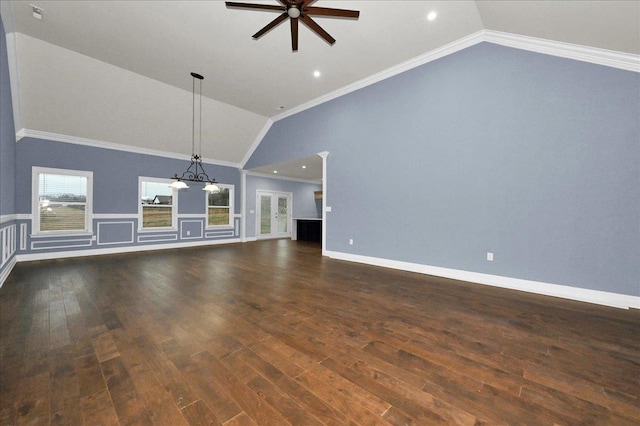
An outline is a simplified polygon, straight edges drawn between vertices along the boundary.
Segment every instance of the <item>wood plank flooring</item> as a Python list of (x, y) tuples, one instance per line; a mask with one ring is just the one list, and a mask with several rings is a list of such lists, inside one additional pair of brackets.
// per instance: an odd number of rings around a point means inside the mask
[(615, 309), (322, 258), (316, 244), (281, 240), (208, 247), (23, 263), (18, 264), (0, 292), (0, 425), (38, 424), (95, 425), (430, 425), (445, 424), (582, 425), (636, 425), (640, 423), (640, 312)]

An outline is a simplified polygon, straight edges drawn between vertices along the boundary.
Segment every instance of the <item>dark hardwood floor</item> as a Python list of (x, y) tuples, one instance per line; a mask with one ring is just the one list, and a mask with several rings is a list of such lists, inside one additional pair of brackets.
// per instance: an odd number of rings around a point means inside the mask
[(278, 240), (221, 246), (24, 263), (17, 265), (0, 292), (1, 357), (0, 424), (115, 425), (119, 424), (196, 425), (361, 425), (502, 424), (525, 425), (638, 425), (640, 418), (640, 312), (616, 309), (321, 258), (317, 244)]

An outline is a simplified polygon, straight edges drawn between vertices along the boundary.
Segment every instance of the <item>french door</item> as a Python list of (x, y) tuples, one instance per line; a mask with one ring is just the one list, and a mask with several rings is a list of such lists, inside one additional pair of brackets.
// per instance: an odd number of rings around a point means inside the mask
[(260, 190), (256, 191), (257, 198), (256, 202), (257, 210), (257, 238), (272, 238), (291, 237), (292, 213), (292, 194), (288, 193), (265, 191)]

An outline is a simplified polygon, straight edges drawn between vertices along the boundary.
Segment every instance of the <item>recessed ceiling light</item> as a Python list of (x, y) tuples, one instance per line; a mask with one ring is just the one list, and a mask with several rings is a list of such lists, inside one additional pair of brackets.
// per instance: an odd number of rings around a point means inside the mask
[(282, 110), (285, 109), (285, 106), (282, 105), (278, 107), (278, 110)]
[(436, 19), (437, 15), (438, 14), (434, 11), (432, 11), (428, 13), (427, 18), (430, 21), (432, 21)]
[(316, 78), (320, 77), (321, 74), (320, 71), (316, 70), (316, 72), (315, 70), (313, 74)]
[(306, 165), (303, 165), (302, 168), (305, 169), (306, 169)]
[(273, 173), (276, 174), (279, 172), (276, 170), (274, 170)]

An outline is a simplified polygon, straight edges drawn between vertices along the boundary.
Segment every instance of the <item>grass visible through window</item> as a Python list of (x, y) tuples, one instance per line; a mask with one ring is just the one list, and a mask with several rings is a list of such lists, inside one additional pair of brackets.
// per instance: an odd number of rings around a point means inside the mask
[(172, 207), (143, 206), (142, 210), (143, 214), (143, 228), (162, 227), (172, 227)]
[(50, 204), (46, 207), (41, 207), (40, 212), (40, 231), (46, 231), (71, 230), (85, 230), (85, 205), (62, 205)]

